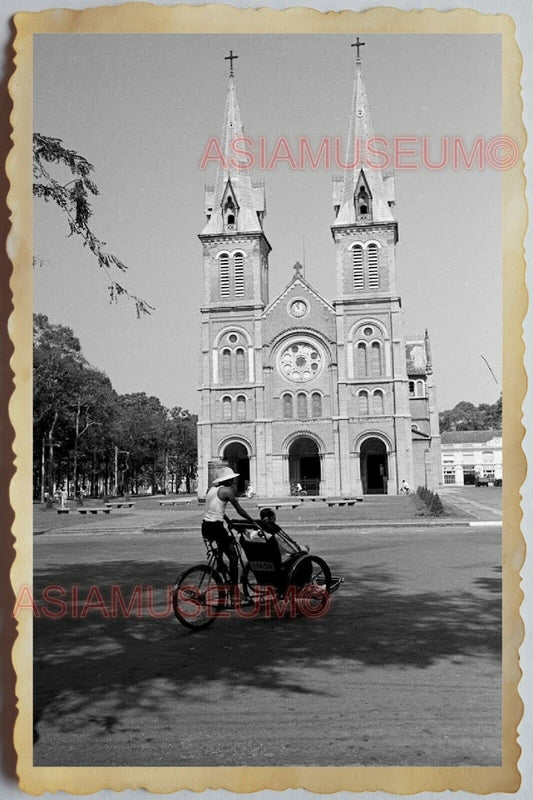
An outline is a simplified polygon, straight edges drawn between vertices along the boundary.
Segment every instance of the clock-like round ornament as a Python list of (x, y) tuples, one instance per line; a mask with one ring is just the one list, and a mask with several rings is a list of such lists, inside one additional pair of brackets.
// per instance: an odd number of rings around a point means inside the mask
[(296, 299), (292, 302), (290, 306), (290, 312), (293, 317), (298, 318), (304, 317), (308, 310), (308, 307), (305, 301)]

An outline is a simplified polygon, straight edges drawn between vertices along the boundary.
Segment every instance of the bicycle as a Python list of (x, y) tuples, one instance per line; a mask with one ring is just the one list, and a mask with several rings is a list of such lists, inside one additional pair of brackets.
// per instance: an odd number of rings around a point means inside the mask
[[(328, 607), (330, 595), (343, 583), (344, 578), (333, 578), (328, 564), (320, 557), (309, 553), (280, 528), (277, 532), (254, 540), (247, 539), (245, 535), (248, 530), (260, 528), (262, 523), (253, 524), (239, 520), (228, 520), (227, 527), (237, 552), (241, 578), (239, 590), (248, 603), (260, 608), (271, 599), (281, 600), (289, 598), (295, 609), (298, 601), (305, 601), (316, 617)], [(221, 552), (215, 542), (204, 541), (207, 553), (207, 563), (196, 564), (184, 571), (176, 580), (173, 591), (173, 608), (175, 616), (181, 624), (192, 630), (202, 630), (212, 625), (228, 606), (230, 598), (228, 571)], [(292, 554), (283, 564), (276, 536), (283, 540), (292, 550)], [(240, 533), (238, 542), (234, 532)], [(243, 551), (247, 560), (245, 564), (243, 557)]]

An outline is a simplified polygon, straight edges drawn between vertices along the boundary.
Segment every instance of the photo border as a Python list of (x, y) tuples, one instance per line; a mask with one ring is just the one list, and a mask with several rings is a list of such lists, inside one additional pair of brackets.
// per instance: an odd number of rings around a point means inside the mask
[(502, 43), (502, 135), (515, 139), (521, 156), (514, 167), (502, 173), (503, 297), (503, 448), (504, 452), (503, 517), (503, 600), (502, 765), (497, 767), (131, 767), (33, 767), (33, 651), (31, 610), (22, 611), (17, 620), (17, 639), (13, 647), (18, 713), (14, 735), (21, 789), (31, 794), (62, 790), (78, 795), (105, 789), (143, 788), (156, 793), (223, 788), (233, 792), (301, 788), (320, 793), (381, 790), (403, 794), (425, 791), (464, 790), (482, 794), (517, 791), (519, 785), (517, 728), (524, 708), (517, 688), (521, 675), (518, 652), (525, 630), (519, 611), (522, 598), (519, 573), (525, 557), (525, 543), (521, 533), (520, 489), (526, 477), (526, 461), (521, 444), (525, 432), (521, 420), (526, 384), (522, 328), (527, 306), (524, 251), (527, 217), (523, 157), (526, 141), (520, 90), (522, 57), (514, 37), (515, 27), (511, 17), (462, 9), (445, 12), (430, 9), (406, 12), (384, 6), (363, 12), (322, 12), (307, 8), (243, 10), (221, 5), (163, 7), (136, 3), (122, 6), (16, 14), (15, 71), (8, 85), (14, 108), (11, 116), (13, 146), (5, 166), (11, 186), (8, 197), (12, 226), (6, 247), (14, 268), (11, 281), (14, 309), (8, 321), (8, 332), (15, 350), (11, 360), (15, 387), (8, 410), (14, 430), (15, 472), (9, 494), (15, 517), (13, 527), (16, 555), (10, 576), (15, 596), (33, 581), (32, 482), (32, 436), (30, 423), (32, 408), (32, 213), (32, 169), (33, 35), (40, 33), (166, 33), (178, 33), (391, 34), (500, 34)]

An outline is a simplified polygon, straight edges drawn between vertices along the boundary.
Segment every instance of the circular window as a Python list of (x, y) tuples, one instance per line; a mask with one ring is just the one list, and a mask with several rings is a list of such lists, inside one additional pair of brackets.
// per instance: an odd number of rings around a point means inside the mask
[(316, 348), (307, 342), (297, 342), (286, 347), (281, 353), (279, 359), (279, 366), (282, 375), (288, 379), (295, 382), (306, 382), (318, 375), (323, 364), (323, 360), (320, 354)]
[(230, 334), (228, 338), (230, 343), (234, 344), (235, 343), (238, 341), (238, 337), (236, 334), (232, 333), (233, 334)]
[(365, 336), (369, 337), (373, 335), (373, 328), (368, 326), (364, 328), (363, 333)]

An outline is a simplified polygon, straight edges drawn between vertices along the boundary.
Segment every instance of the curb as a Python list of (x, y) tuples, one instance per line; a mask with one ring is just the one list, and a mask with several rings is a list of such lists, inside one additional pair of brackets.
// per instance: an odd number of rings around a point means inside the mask
[[(342, 531), (353, 530), (357, 532), (386, 528), (420, 529), (470, 527), (502, 527), (502, 520), (478, 520), (458, 519), (456, 520), (423, 520), (389, 521), (382, 521), (323, 523), (295, 523), (284, 526), (288, 531), (295, 530), (318, 531)], [(81, 528), (74, 528), (52, 529), (34, 532), (34, 536), (64, 534), (76, 535), (80, 534), (105, 535), (141, 534), (145, 535), (165, 533), (199, 533), (199, 525), (193, 526), (176, 526), (161, 528), (146, 528), (136, 527), (87, 529), (87, 527)]]

